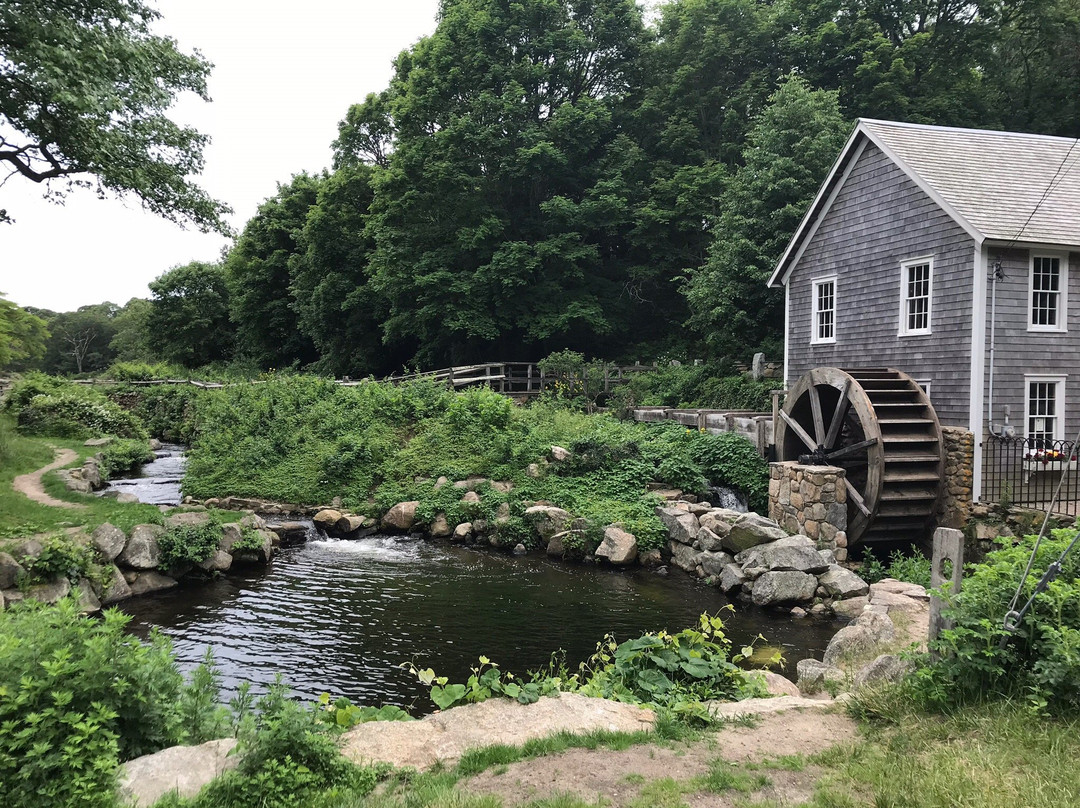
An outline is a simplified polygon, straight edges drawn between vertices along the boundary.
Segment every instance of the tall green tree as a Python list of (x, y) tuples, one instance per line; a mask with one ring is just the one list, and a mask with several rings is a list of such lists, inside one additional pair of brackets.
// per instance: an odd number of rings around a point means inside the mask
[(310, 363), (317, 358), (313, 342), (299, 329), (291, 290), (292, 280), (290, 266), (299, 251), (297, 241), (311, 209), (315, 204), (322, 179), (302, 172), (278, 187), (277, 193), (260, 205), (254, 217), (249, 220), (223, 264), (229, 291), (230, 315), (236, 330), (236, 351), (239, 356), (251, 359), (264, 368), (280, 368)]
[(149, 347), (150, 333), (150, 317), (153, 306), (149, 300), (141, 298), (131, 298), (112, 320), (116, 331), (109, 345), (117, 361), (149, 361), (154, 357)]
[(18, 306), (0, 294), (0, 371), (13, 366), (22, 367), (43, 357), (46, 349), (46, 341), (49, 336), (45, 320)]
[(48, 322), (50, 335), (46, 344), (46, 351), (43, 361), (43, 370), (53, 374), (78, 374), (105, 369), (113, 360), (115, 355), (111, 347), (111, 342), (116, 333), (115, 318), (120, 308), (111, 302), (81, 306), (77, 311), (56, 314)]
[(7, 0), (0, 4), (0, 162), (29, 181), (50, 183), (49, 194), (62, 195), (73, 186), (94, 186), (100, 193), (135, 194), (147, 209), (170, 220), (190, 223), (203, 230), (227, 230), (221, 216), (230, 209), (213, 199), (190, 179), (203, 168), (203, 150), (208, 137), (166, 116), (178, 94), (190, 91), (208, 101), (206, 78), (212, 66), (197, 52), (183, 54), (172, 39), (151, 32), (160, 15), (150, 4), (136, 0)]
[(236, 336), (229, 316), (228, 291), (224, 273), (220, 265), (196, 261), (171, 269), (149, 284), (152, 295), (149, 323), (151, 350), (164, 359), (190, 367), (196, 367), (232, 357)]
[(398, 57), (390, 91), (395, 146), (386, 170), (376, 174), (370, 228), (376, 242), (371, 285), (388, 301), (385, 340), (414, 351), (415, 361), (423, 364), (539, 352), (548, 346), (575, 347), (592, 353), (615, 328), (610, 303), (625, 298), (627, 275), (619, 230), (625, 218), (625, 194), (620, 178), (601, 169), (621, 146), (615, 114), (638, 84), (639, 55), (647, 40), (639, 9), (629, 0), (531, 0), (510, 4), (495, 0), (443, 0), (435, 33)]
[(713, 229), (715, 236), (706, 265), (691, 275), (686, 291), (692, 313), (690, 323), (716, 355), (745, 360), (758, 349), (777, 357), (782, 351), (783, 329), (783, 294), (765, 285), (785, 247), (846, 139), (850, 126), (841, 113), (836, 91), (813, 90), (803, 79), (792, 75), (783, 82), (749, 132), (744, 162), (728, 181), (721, 203), (721, 211)]

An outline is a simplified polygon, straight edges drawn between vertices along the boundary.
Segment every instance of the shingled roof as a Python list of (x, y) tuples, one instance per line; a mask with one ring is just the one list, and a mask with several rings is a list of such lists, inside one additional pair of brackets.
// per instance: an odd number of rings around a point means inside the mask
[(866, 119), (861, 119), (799, 227), (770, 280), (770, 286), (789, 273), (806, 239), (812, 236), (816, 221), (826, 213), (835, 192), (845, 179), (849, 165), (865, 140), (875, 144), (977, 241), (992, 241), (1080, 246), (1080, 147), (1076, 139), (1019, 133), (932, 126)]

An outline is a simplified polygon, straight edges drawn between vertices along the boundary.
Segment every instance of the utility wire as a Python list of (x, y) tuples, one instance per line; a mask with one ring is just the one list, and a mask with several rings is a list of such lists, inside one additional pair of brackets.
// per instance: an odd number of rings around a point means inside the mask
[(1080, 142), (1080, 138), (1073, 139), (1073, 141), (1046, 188), (1033, 209), (1017, 233), (1003, 249), (1009, 249), (1022, 235), (1040, 208), (1049, 196), (1056, 188), (1059, 178), (1062, 182), (1073, 166), (1063, 172), (1070, 157), (1076, 147)]

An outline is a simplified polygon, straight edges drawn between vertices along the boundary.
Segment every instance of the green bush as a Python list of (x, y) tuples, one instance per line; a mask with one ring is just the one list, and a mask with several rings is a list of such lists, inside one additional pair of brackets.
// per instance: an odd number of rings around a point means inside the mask
[[(1034, 546), (1034, 537), (1028, 536), (1021, 543), (990, 552), (982, 564), (969, 566), (961, 591), (952, 598), (946, 616), (955, 620), (955, 627), (943, 632), (933, 647), (942, 658), (936, 664), (920, 669), (915, 679), (916, 691), (930, 703), (940, 706), (992, 697), (1025, 698), (1037, 709), (1056, 714), (1076, 714), (1080, 709), (1080, 556), (1075, 551), (1066, 557), (1059, 576), (1037, 597), (1016, 633), (1007, 636), (1001, 625)], [(1076, 528), (1056, 530), (1041, 543), (1031, 572), (1023, 584), (1019, 606), (1028, 600), (1043, 573), (1076, 535)]]
[(47, 538), (43, 543), (43, 550), (38, 556), (26, 559), (24, 566), (30, 578), (30, 582), (45, 582), (64, 577), (74, 584), (90, 574), (94, 559), (92, 552), (88, 546), (75, 543), (66, 535), (61, 533)]
[(203, 398), (214, 393), (203, 389), (186, 385), (158, 385), (141, 387), (124, 386), (110, 393), (110, 397), (135, 414), (145, 426), (148, 434), (167, 442), (186, 444), (191, 444), (197, 430), (198, 402)]
[(737, 372), (732, 364), (720, 362), (701, 365), (674, 365), (662, 360), (655, 369), (630, 376), (625, 384), (613, 389), (609, 405), (621, 412), (635, 406), (652, 406), (738, 410), (761, 412), (771, 412), (771, 391), (783, 385), (779, 381), (766, 379), (755, 381), (747, 375)]
[(181, 691), (182, 680), (165, 639), (156, 635), (146, 644), (124, 632), (129, 618), (111, 609), (99, 621), (80, 617), (77, 605), (69, 601), (54, 607), (28, 602), (0, 611), (0, 782), (4, 783), (4, 803), (12, 808), (50, 808), (64, 806), (110, 806), (117, 763), (170, 745), (178, 736), (174, 706)]
[(212, 523), (201, 525), (183, 525), (169, 529), (157, 539), (160, 552), (159, 569), (167, 570), (186, 563), (197, 564), (210, 558), (218, 548), (221, 540), (221, 528)]
[(920, 585), (926, 588), (930, 588), (931, 560), (920, 554), (906, 555), (901, 550), (894, 550), (890, 557), (888, 565), (883, 564), (868, 547), (864, 552), (859, 572), (860, 576), (869, 583), (875, 583), (886, 578), (890, 578)]
[(122, 362), (115, 362), (107, 369), (100, 374), (102, 378), (111, 379), (121, 382), (144, 381), (176, 379), (185, 379), (189, 377), (188, 371), (181, 367), (162, 362), (154, 363), (132, 361)]
[(141, 464), (154, 460), (154, 454), (146, 440), (134, 439), (116, 439), (102, 449), (103, 459), (100, 469), (103, 479), (113, 479), (119, 475), (133, 471)]

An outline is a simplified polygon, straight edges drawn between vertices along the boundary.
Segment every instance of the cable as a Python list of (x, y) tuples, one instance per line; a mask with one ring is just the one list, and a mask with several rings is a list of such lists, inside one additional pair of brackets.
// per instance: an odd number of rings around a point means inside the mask
[(1062, 182), (1069, 171), (1062, 172), (1072, 153), (1075, 148), (1080, 141), (1080, 138), (1076, 138), (1070, 146), (1066, 154), (1034, 208), (1016, 234), (1003, 249), (1009, 249), (1021, 237), (1035, 215), (1051, 193), (1055, 190), (1055, 183), (1060, 176)]

